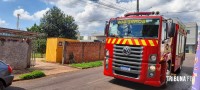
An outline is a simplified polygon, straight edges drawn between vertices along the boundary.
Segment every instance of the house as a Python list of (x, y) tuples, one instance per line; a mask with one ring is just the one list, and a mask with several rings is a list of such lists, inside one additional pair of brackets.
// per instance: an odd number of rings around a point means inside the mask
[(197, 42), (198, 34), (198, 26), (196, 22), (192, 22), (188, 23), (185, 23), (187, 34), (186, 50), (186, 53), (196, 53)]
[(107, 37), (103, 34), (93, 34), (92, 36), (95, 42), (96, 41), (105, 42), (106, 38)]

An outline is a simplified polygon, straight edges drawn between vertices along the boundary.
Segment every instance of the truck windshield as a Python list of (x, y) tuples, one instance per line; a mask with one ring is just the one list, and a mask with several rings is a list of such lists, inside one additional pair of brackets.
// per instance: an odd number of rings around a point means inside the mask
[(118, 37), (123, 38), (128, 37), (145, 38), (158, 38), (158, 31), (159, 25), (160, 20), (158, 19), (126, 19), (124, 20), (114, 20), (110, 21), (109, 30), (109, 36), (112, 37)]

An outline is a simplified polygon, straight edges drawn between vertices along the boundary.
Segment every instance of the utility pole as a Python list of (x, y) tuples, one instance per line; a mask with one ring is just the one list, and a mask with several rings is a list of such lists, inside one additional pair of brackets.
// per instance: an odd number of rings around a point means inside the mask
[(19, 30), (19, 20), (20, 14), (17, 14), (17, 30)]
[(139, 12), (139, 0), (137, 0), (137, 12)]

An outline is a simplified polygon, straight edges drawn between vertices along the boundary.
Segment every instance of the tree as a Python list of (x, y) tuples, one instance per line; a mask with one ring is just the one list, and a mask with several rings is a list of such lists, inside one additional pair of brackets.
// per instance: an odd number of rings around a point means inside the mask
[(44, 33), (43, 29), (35, 23), (32, 27), (28, 28), (27, 27), (27, 31), (40, 33)]
[(76, 35), (77, 34), (76, 31), (78, 29), (78, 25), (76, 24), (74, 19), (73, 17), (69, 15), (65, 15), (60, 9), (55, 6), (48, 11), (46, 13), (40, 21), (41, 23), (41, 27), (44, 31), (46, 33), (47, 37), (59, 37), (68, 38), (75, 39), (77, 38)]
[[(42, 54), (44, 54), (46, 50), (46, 38), (44, 35), (43, 37), (39, 37), (33, 40), (33, 46), (36, 48), (34, 48), (36, 52), (41, 54), (41, 57), (43, 57)], [(42, 30), (41, 26), (39, 26), (36, 24), (34, 24), (31, 28), (27, 28), (27, 31), (39, 33), (44, 33), (43, 28)]]
[(69, 15), (65, 15), (60, 9), (54, 6), (53, 8), (52, 8), (44, 14), (43, 18), (41, 18), (40, 23), (40, 25), (35, 24), (31, 27), (26, 29), (28, 30), (27, 31), (35, 32), (39, 33), (43, 33), (47, 36), (45, 36), (38, 38), (33, 41), (34, 44), (32, 44), (36, 47), (36, 51), (39, 53), (44, 54), (46, 50), (46, 38), (49, 37), (60, 37), (73, 39), (77, 39), (76, 34), (77, 34), (76, 30), (78, 29), (78, 25), (76, 24), (74, 19), (73, 17)]

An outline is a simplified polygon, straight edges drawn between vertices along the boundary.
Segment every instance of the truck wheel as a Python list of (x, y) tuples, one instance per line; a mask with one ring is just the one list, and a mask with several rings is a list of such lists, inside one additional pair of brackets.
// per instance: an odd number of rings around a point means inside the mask
[(182, 62), (180, 67), (175, 71), (175, 74), (180, 74), (182, 70), (182, 66), (183, 62)]
[(180, 74), (182, 69), (182, 64), (176, 71), (175, 73), (178, 74)]
[(4, 90), (5, 87), (4, 86), (3, 82), (1, 80), (0, 83), (0, 90)]
[(169, 61), (167, 64), (166, 76), (166, 79), (164, 85), (161, 87), (166, 88), (168, 83), (167, 78), (167, 76), (170, 76), (171, 74), (171, 63)]

